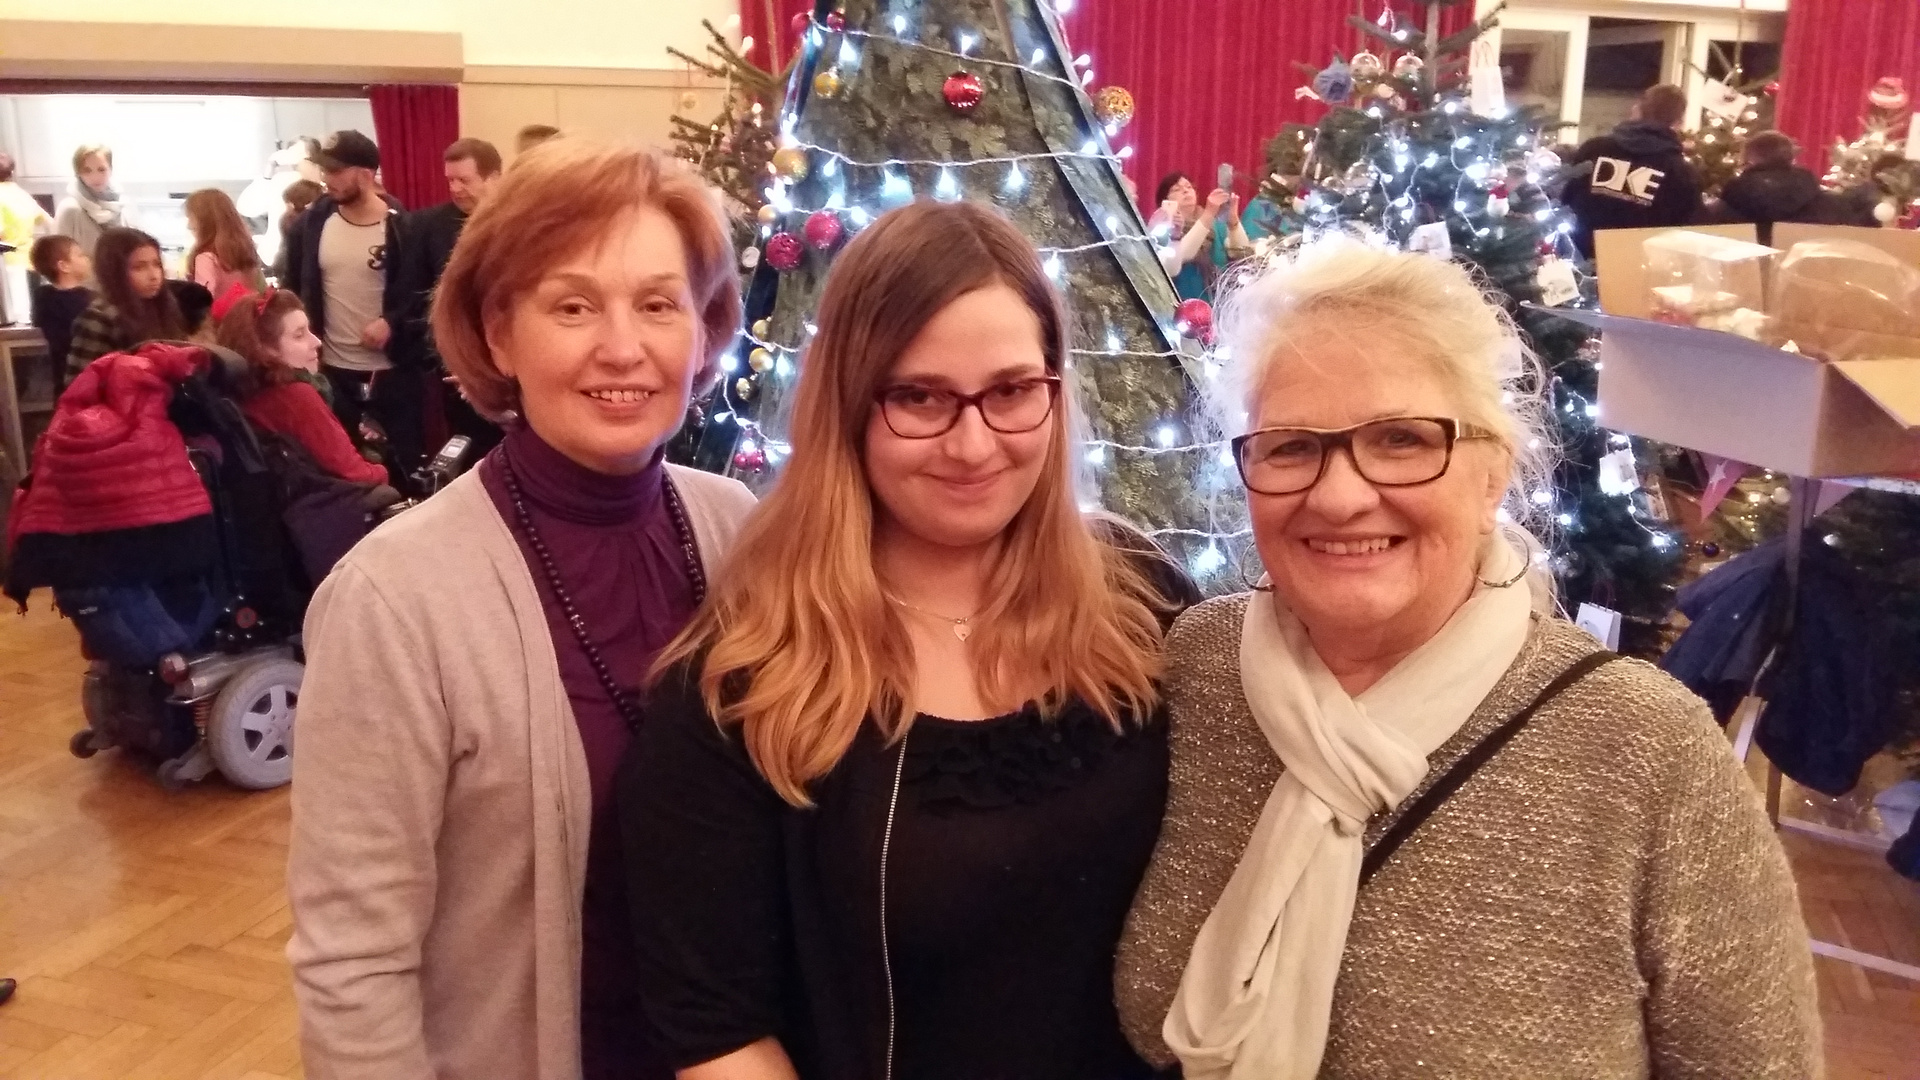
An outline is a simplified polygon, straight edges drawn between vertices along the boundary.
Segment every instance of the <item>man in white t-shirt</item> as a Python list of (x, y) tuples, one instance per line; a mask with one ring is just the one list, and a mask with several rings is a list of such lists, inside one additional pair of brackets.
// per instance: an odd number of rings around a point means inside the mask
[(403, 308), (397, 282), (388, 272), (402, 243), (400, 204), (380, 190), (377, 179), (380, 157), (375, 142), (357, 131), (340, 131), (328, 138), (314, 158), (322, 171), (327, 192), (296, 221), (287, 238), (288, 287), (299, 294), (322, 344), (322, 369), (333, 388), (333, 407), (348, 431), (361, 441), (364, 421), (371, 421), (385, 435), (390, 476), (404, 490), (421, 457), (423, 432), (423, 381), (420, 372), (396, 367), (387, 354), (392, 325)]

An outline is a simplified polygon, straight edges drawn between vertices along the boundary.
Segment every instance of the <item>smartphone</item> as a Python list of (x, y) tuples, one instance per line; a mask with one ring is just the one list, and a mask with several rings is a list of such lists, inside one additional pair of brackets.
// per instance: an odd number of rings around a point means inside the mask
[(1232, 165), (1224, 163), (1218, 167), (1216, 179), (1216, 187), (1229, 192), (1233, 190), (1235, 175), (1235, 171)]

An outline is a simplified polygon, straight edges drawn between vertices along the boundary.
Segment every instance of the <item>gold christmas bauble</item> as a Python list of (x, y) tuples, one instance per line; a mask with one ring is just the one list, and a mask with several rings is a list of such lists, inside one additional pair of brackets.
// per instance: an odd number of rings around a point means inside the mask
[(1102, 124), (1123, 127), (1134, 117), (1136, 105), (1133, 95), (1126, 88), (1115, 85), (1103, 87), (1094, 95), (1092, 100), (1095, 116)]
[(752, 370), (758, 373), (763, 373), (772, 368), (774, 361), (772, 354), (766, 348), (755, 348), (749, 355), (748, 363)]
[(749, 378), (741, 377), (736, 380), (734, 388), (737, 396), (742, 400), (751, 400), (756, 386)]
[(756, 215), (761, 224), (771, 225), (777, 222), (779, 218), (779, 211), (771, 204), (761, 205)]
[(843, 84), (842, 78), (836, 69), (830, 68), (820, 72), (814, 77), (812, 85), (815, 93), (824, 98), (833, 98), (839, 93)]
[(806, 177), (809, 171), (809, 164), (806, 151), (798, 147), (786, 147), (775, 151), (772, 157), (772, 163), (778, 175), (788, 179), (797, 181)]
[(690, 113), (699, 107), (700, 101), (699, 96), (692, 91), (686, 91), (680, 96), (679, 104), (681, 113)]
[(751, 332), (755, 338), (761, 340), (766, 340), (770, 332), (770, 319), (763, 318), (755, 321), (752, 325)]

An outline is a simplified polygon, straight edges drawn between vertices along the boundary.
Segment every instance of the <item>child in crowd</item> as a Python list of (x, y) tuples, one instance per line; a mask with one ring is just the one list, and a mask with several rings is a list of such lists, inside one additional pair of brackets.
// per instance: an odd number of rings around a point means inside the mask
[(249, 229), (230, 196), (215, 187), (191, 192), (184, 204), (186, 220), (195, 242), (188, 254), (188, 276), (217, 298), (237, 284), (256, 291), (266, 286), (260, 258)]
[(136, 229), (113, 227), (103, 231), (94, 252), (94, 268), (100, 292), (74, 322), (67, 365), (70, 378), (99, 356), (129, 350), (149, 340), (178, 340), (186, 337), (186, 326), (173, 292), (167, 288), (159, 243), (153, 236)]
[(33, 269), (44, 281), (34, 289), (31, 304), (31, 322), (46, 338), (49, 356), (63, 362), (68, 357), (75, 320), (93, 303), (95, 293), (85, 285), (92, 272), (92, 261), (77, 241), (65, 235), (54, 234), (40, 237), (32, 245), (30, 259)]
[(312, 376), (318, 373), (321, 342), (313, 333), (305, 310), (296, 293), (268, 288), (265, 293), (229, 292), (214, 304), (217, 343), (247, 359), (250, 375), (243, 389), (242, 410), (254, 426), (286, 436), (301, 444), (322, 470), (341, 479), (364, 484), (387, 484), (387, 469), (360, 456), (334, 413), (311, 384), (297, 377), (302, 373)]

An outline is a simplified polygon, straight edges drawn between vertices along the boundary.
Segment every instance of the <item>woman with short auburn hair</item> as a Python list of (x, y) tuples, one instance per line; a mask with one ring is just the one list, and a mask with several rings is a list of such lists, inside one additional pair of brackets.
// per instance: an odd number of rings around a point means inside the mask
[(835, 260), (798, 382), (784, 474), (745, 529), (707, 606), (663, 659), (652, 712), (623, 765), (618, 787), (647, 1014), (681, 1080), (1036, 1078), (1109, 1080), (1145, 1074), (1120, 1034), (1110, 987), (1114, 944), (1159, 826), (1166, 755), (1157, 684), (1162, 623), (1194, 596), (1190, 582), (1141, 534), (1081, 512), (1072, 487), (1073, 425), (1066, 316), (1030, 241), (990, 207), (925, 202), (881, 216)]
[(300, 713), (289, 880), (295, 930), (289, 947), (302, 1017), (305, 1068), (314, 1077), (656, 1078), (668, 1075), (638, 1018), (621, 849), (610, 815), (612, 775), (647, 707), (641, 683), (655, 656), (692, 616), (753, 497), (736, 481), (664, 464), (663, 451), (733, 335), (740, 297), (718, 199), (687, 168), (655, 153), (574, 139), (527, 157), (473, 215), (434, 300), (433, 323), (440, 349), (472, 399), (491, 412), (516, 416), (505, 439), (477, 468), (357, 545), (316, 593), (306, 624), (308, 667)]

